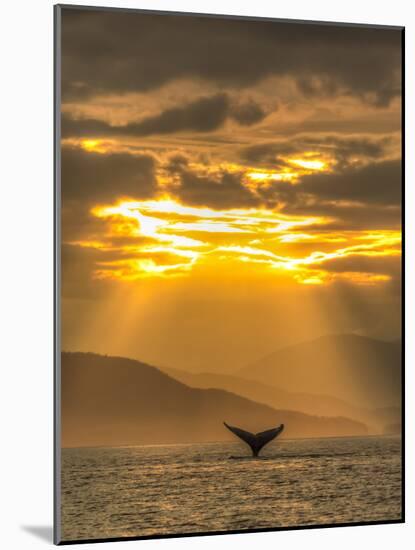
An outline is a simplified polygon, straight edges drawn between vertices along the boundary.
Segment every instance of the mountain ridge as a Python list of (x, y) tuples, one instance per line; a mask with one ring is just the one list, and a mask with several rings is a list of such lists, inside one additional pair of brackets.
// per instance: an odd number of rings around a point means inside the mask
[(327, 335), (311, 340), (281, 348), (238, 370), (236, 374), (242, 377), (277, 386), (286, 391), (327, 394), (346, 401), (355, 406), (366, 408), (376, 408), (390, 406), (399, 406), (401, 397), (401, 341), (389, 342), (352, 334)]
[(316, 417), (294, 411), (278, 410), (230, 392), (216, 388), (208, 389), (191, 388), (169, 376), (156, 367), (132, 359), (79, 352), (62, 352), (62, 446), (67, 447), (114, 445), (200, 442), (222, 440), (228, 442), (229, 438), (221, 422), (227, 420), (254, 432), (282, 423), (287, 424), (286, 437), (316, 437), (347, 435), (364, 435), (368, 432), (365, 424), (345, 418), (332, 418)]
[(220, 374), (209, 372), (194, 373), (183, 370), (171, 368), (160, 368), (170, 376), (192, 387), (199, 388), (213, 388), (224, 389), (260, 403), (266, 404), (276, 409), (280, 408), (317, 416), (345, 417), (362, 422), (368, 426), (369, 433), (376, 434), (382, 434), (387, 422), (391, 423), (400, 419), (400, 412), (398, 407), (390, 407), (386, 414), (383, 410), (358, 407), (343, 400), (327, 394), (315, 394), (287, 391), (275, 386), (265, 384), (256, 380), (239, 377), (235, 375)]

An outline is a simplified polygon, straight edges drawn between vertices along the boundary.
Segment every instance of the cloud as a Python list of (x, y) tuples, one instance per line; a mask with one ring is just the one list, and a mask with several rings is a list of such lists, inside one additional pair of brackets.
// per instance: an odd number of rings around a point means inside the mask
[(266, 114), (262, 107), (251, 99), (244, 103), (235, 104), (231, 109), (231, 117), (241, 125), (246, 126), (250, 126), (259, 122), (265, 118)]
[(269, 76), (292, 77), (305, 96), (322, 94), (326, 96), (341, 91), (358, 97), (377, 106), (387, 105), (391, 99), (400, 93), (401, 43), (401, 31), (395, 28), (351, 27), (346, 26), (232, 19), (197, 16), (185, 16), (79, 10), (72, 8), (63, 8), (62, 26), (63, 96), (65, 101), (101, 94), (152, 90), (174, 80), (186, 78), (200, 79), (235, 88), (248, 87)]
[[(400, 224), (401, 186), (401, 164), (399, 160), (379, 161), (356, 167), (344, 161), (344, 167), (340, 172), (312, 173), (301, 176), (298, 183), (279, 181), (253, 188), (249, 186), (245, 169), (229, 170), (223, 167), (193, 165), (182, 153), (167, 157), (165, 164), (159, 164), (152, 155), (119, 153), (103, 154), (65, 146), (62, 151), (62, 183), (64, 227), (72, 234), (80, 233), (80, 226), (89, 227), (88, 212), (91, 205), (112, 202), (121, 198), (144, 199), (156, 196), (160, 190), (157, 185), (157, 170), (162, 169), (163, 177), (169, 184), (164, 190), (186, 204), (208, 206), (219, 209), (258, 206), (280, 209), (288, 214), (325, 216), (332, 219), (331, 226), (332, 230), (344, 228), (348, 223), (352, 227), (395, 227)], [(382, 152), (381, 146), (364, 143), (346, 141), (342, 153), (337, 153), (339, 158), (347, 159), (358, 148), (375, 157)], [(261, 146), (253, 150), (257, 156)], [(265, 151), (267, 146), (263, 146), (262, 159)], [(289, 151), (290, 144), (284, 150)]]
[(389, 136), (373, 137), (362, 137), (330, 135), (300, 135), (290, 139), (259, 143), (241, 148), (239, 152), (240, 159), (246, 163), (276, 169), (287, 165), (282, 157), (311, 151), (330, 156), (335, 160), (337, 170), (346, 168), (351, 161), (380, 159), (385, 156), (393, 143), (393, 139)]
[(281, 166), (278, 156), (292, 154), (299, 150), (299, 143), (297, 146), (293, 143), (289, 141), (281, 141), (277, 142), (271, 142), (259, 143), (243, 147), (240, 151), (239, 154), (240, 159), (250, 164), (254, 164), (269, 167)]
[[(251, 187), (247, 170), (229, 171), (221, 169), (215, 171), (209, 170), (209, 166), (202, 169), (191, 164), (188, 158), (179, 154), (170, 157), (164, 167), (165, 173), (176, 182), (168, 191), (186, 204), (211, 206), (220, 209), (235, 207), (263, 207), (280, 210), (289, 215), (321, 216), (327, 218), (326, 229), (334, 231), (355, 228), (395, 228), (401, 225), (401, 162), (397, 160), (374, 161), (356, 167), (345, 160), (343, 169), (339, 172), (328, 172), (310, 173), (300, 176), (298, 183), (283, 181), (268, 182)], [(340, 159), (347, 158), (348, 152), (353, 155), (356, 148), (375, 157), (382, 154), (382, 145), (364, 142), (346, 140), (345, 153), (338, 153)], [(278, 161), (272, 167), (277, 170)], [(255, 148), (255, 155), (261, 147)], [(286, 147), (285, 151), (292, 150)]]
[(400, 274), (401, 258), (400, 256), (369, 256), (354, 254), (348, 256), (331, 259), (321, 264), (325, 271), (329, 271), (335, 273), (360, 272), (365, 273), (384, 274), (392, 276), (397, 276)]
[(104, 295), (108, 288), (108, 284), (94, 279), (93, 275), (97, 262), (102, 261), (105, 257), (105, 252), (92, 248), (87, 248), (66, 244), (62, 244), (61, 250), (62, 284), (62, 299), (94, 299)]
[[(64, 243), (88, 240), (101, 240), (106, 230), (106, 222), (91, 215), (90, 209), (97, 204), (118, 200), (123, 197), (146, 198), (153, 196), (156, 191), (156, 161), (151, 155), (109, 154), (103, 154), (92, 152), (87, 152), (82, 149), (63, 146), (62, 151), (61, 185), (62, 191), (61, 225), (62, 229), (62, 239)], [(85, 254), (80, 250), (80, 257), (84, 258)], [(98, 250), (90, 254), (99, 254)]]
[(400, 227), (401, 223), (401, 208), (397, 206), (390, 207), (368, 203), (359, 204), (343, 204), (336, 201), (326, 201), (320, 200), (316, 197), (311, 201), (307, 201), (306, 197), (299, 197), (296, 203), (288, 204), (281, 210), (289, 214), (325, 216), (333, 219), (324, 226), (328, 231), (342, 231), (352, 229), (366, 229), (370, 230), (379, 228), (386, 229), (395, 229)]
[(78, 148), (62, 147), (62, 196), (64, 205), (69, 200), (82, 201), (86, 204), (110, 201), (122, 197), (146, 198), (153, 195), (156, 187), (156, 161), (151, 155), (139, 154), (133, 155), (122, 153), (103, 154), (94, 152), (87, 152)]
[(167, 109), (159, 114), (145, 118), (138, 122), (132, 122), (125, 125), (111, 125), (103, 121), (92, 119), (74, 119), (66, 115), (62, 115), (62, 137), (99, 136), (117, 136), (122, 135), (142, 137), (157, 134), (168, 134), (185, 131), (202, 132), (211, 132), (223, 126), (227, 119), (231, 119), (246, 127), (261, 121), (266, 115), (265, 111), (252, 100), (245, 102), (234, 104), (227, 94), (217, 94), (207, 97), (202, 97), (185, 105)]
[(401, 204), (402, 171), (399, 159), (369, 164), (357, 169), (351, 169), (337, 173), (321, 173), (304, 176), (301, 185), (301, 192), (326, 200), (358, 201), (364, 203), (392, 206)]
[(191, 171), (184, 171), (180, 177), (180, 185), (175, 191), (176, 196), (186, 203), (209, 206), (221, 209), (233, 207), (245, 207), (257, 204), (257, 200), (247, 188), (242, 184), (242, 175), (223, 171), (217, 177), (201, 175)]
[(244, 184), (243, 180), (244, 176), (243, 172), (229, 172), (225, 170), (220, 170), (214, 173), (198, 171), (189, 167), (187, 159), (180, 155), (176, 155), (170, 158), (169, 162), (166, 166), (166, 169), (170, 174), (175, 176), (177, 184), (172, 190), (172, 194), (186, 204), (207, 206), (219, 209), (244, 207), (253, 206), (258, 204), (258, 200)]
[(333, 220), (326, 224), (326, 228), (333, 231), (346, 229), (371, 228), (396, 228), (401, 226), (401, 188), (402, 184), (401, 165), (399, 160), (376, 162), (356, 168), (348, 167), (340, 173), (315, 173), (302, 176), (298, 184), (279, 182), (272, 186), (257, 189), (257, 198), (270, 208), (280, 208), (282, 212), (289, 214), (323, 216)]
[(402, 259), (400, 255), (370, 256), (352, 254), (348, 256), (335, 258), (326, 261), (321, 264), (309, 265), (310, 271), (316, 270), (317, 273), (322, 269), (327, 273), (333, 277), (345, 280), (353, 280), (370, 283), (382, 280), (384, 281), (383, 291), (386, 295), (394, 296), (400, 301), (401, 287), (401, 281)]
[(359, 284), (385, 283), (398, 275), (400, 248), (400, 234), (398, 230), (369, 230), (331, 232), (327, 230), (326, 219), (314, 216), (290, 216), (262, 208), (235, 209), (233, 200), (231, 209), (222, 209), (184, 205), (171, 199), (132, 201), (99, 206), (90, 213), (107, 222), (106, 233), (72, 244), (95, 251), (94, 277), (129, 281), (144, 278), (187, 274), (195, 268), (202, 271), (216, 266), (225, 260), (232, 269), (245, 269), (252, 274), (281, 277), (302, 284), (326, 284), (348, 276), (350, 281)]
[(314, 172), (301, 175), (298, 184), (293, 184), (286, 182), (276, 182), (275, 184), (257, 188), (255, 193), (267, 201), (287, 203), (287, 208), (302, 208), (319, 212), (321, 206), (330, 202), (334, 208), (361, 208), (363, 204), (393, 209), (401, 205), (402, 172), (401, 161), (396, 159), (370, 163), (359, 167), (348, 166), (340, 172)]

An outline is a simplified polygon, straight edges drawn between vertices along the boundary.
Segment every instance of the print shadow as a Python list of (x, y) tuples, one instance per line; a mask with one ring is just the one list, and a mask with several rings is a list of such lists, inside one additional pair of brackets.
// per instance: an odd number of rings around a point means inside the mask
[(32, 525), (28, 526), (24, 525), (20, 528), (27, 532), (40, 539), (49, 543), (53, 543), (53, 526), (42, 526)]

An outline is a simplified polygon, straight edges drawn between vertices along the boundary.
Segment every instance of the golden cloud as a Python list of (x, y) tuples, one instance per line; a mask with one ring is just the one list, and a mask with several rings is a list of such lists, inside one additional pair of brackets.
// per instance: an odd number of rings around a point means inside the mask
[(390, 280), (390, 274), (372, 270), (365, 265), (364, 269), (347, 268), (337, 271), (330, 268), (330, 264), (341, 259), (366, 259), (400, 256), (401, 231), (348, 231), (334, 232), (324, 228), (333, 220), (320, 216), (290, 216), (265, 208), (255, 208), (216, 210), (211, 208), (188, 206), (166, 196), (158, 200), (124, 201), (113, 204), (97, 205), (90, 214), (107, 222), (107, 232), (98, 238), (70, 243), (83, 247), (98, 248), (108, 253), (108, 259), (97, 262), (95, 276), (102, 279), (135, 280), (150, 277), (172, 277), (189, 275), (197, 269), (214, 269), (217, 274), (229, 270), (247, 268), (254, 274), (283, 275), (296, 283), (308, 285), (326, 284), (339, 279), (358, 284), (377, 284)]

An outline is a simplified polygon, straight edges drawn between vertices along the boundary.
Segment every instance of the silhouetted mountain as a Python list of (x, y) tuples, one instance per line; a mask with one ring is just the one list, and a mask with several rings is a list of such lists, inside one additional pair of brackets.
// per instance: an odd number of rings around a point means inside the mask
[(286, 391), (320, 394), (327, 394), (346, 401), (357, 407), (366, 408), (381, 408), (400, 405), (401, 395), (401, 342), (385, 342), (354, 335), (330, 335), (296, 345), (284, 348), (238, 371), (239, 376), (274, 385)]
[(85, 446), (171, 443), (222, 440), (229, 440), (230, 436), (223, 426), (223, 420), (240, 425), (246, 429), (255, 432), (284, 423), (286, 427), (285, 437), (341, 436), (348, 435), (362, 435), (366, 433), (365, 425), (346, 418), (319, 418), (292, 411), (276, 410), (226, 391), (215, 389), (199, 389), (191, 388), (173, 379), (156, 368), (130, 359), (102, 356), (90, 353), (62, 353), (62, 446)]
[(253, 400), (270, 406), (277, 409), (291, 410), (317, 416), (347, 417), (365, 423), (371, 433), (383, 433), (386, 425), (392, 423), (400, 422), (400, 407), (390, 407), (386, 409), (371, 409), (353, 406), (345, 401), (328, 395), (290, 392), (274, 386), (252, 380), (245, 379), (237, 376), (213, 373), (193, 373), (177, 369), (163, 367), (162, 370), (175, 379), (194, 388), (212, 388), (223, 389)]

